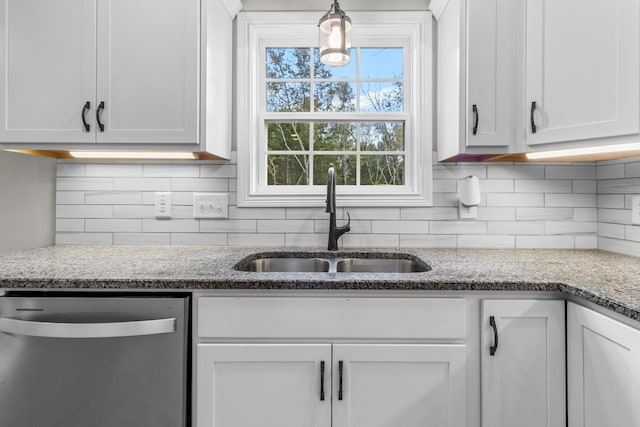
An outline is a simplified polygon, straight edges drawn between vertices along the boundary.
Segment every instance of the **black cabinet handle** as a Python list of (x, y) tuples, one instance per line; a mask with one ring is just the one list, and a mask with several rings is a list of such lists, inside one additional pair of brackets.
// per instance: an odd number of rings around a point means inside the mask
[(90, 130), (90, 126), (86, 121), (86, 113), (89, 111), (90, 107), (90, 103), (88, 100), (84, 105), (81, 113), (81, 117), (83, 124), (85, 132), (89, 132)]
[(532, 133), (536, 133), (537, 129), (535, 122), (534, 114), (536, 109), (536, 101), (533, 101), (531, 105), (531, 114), (530, 118), (531, 124), (531, 129)]
[(473, 135), (476, 135), (478, 126), (479, 116), (478, 110), (476, 105), (475, 103), (472, 107), (473, 112), (474, 114), (474, 118)]
[(99, 128), (101, 132), (104, 132), (104, 125), (101, 121), (101, 114), (105, 107), (105, 105), (104, 101), (101, 101), (96, 112), (96, 118)]
[(494, 316), (490, 316), (489, 321), (491, 327), (492, 327), (494, 335), (494, 343), (490, 348), (490, 356), (494, 356), (498, 347), (498, 332), (497, 327)]
[(341, 359), (338, 364), (339, 378), (339, 383), (338, 400), (341, 401), (343, 400), (343, 362)]
[(325, 401), (324, 382), (325, 362), (324, 360), (320, 362), (320, 401)]

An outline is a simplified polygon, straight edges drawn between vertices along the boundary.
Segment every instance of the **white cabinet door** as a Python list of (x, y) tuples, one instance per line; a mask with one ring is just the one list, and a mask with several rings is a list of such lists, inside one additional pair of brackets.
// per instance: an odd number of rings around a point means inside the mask
[[(197, 349), (197, 392), (196, 427), (331, 427), (331, 344), (198, 344)], [(321, 397), (321, 361), (324, 361), (324, 401)]]
[(640, 389), (640, 331), (586, 308), (572, 303), (568, 303), (567, 315), (568, 351), (568, 401), (569, 427), (605, 427), (640, 426), (640, 407), (639, 403)]
[[(0, 0), (0, 142), (94, 142), (96, 42), (96, 0)], [(85, 129), (82, 122), (83, 108), (89, 102), (89, 108), (85, 115), (89, 130)]]
[[(462, 345), (445, 345), (355, 344), (333, 344), (333, 427), (386, 427), (391, 426), (414, 427), (466, 427), (466, 347)], [(342, 361), (342, 374), (339, 368)]]
[[(540, 0), (527, 2), (526, 43), (526, 106), (527, 121), (526, 144), (532, 146), (556, 142), (633, 134), (638, 133), (640, 116), (639, 111), (640, 95), (639, 91), (640, 23), (639, 1), (635, 0), (613, 0), (605, 2), (594, 0)], [(532, 127), (531, 120), (535, 123), (535, 133)]]
[(564, 301), (518, 300), (483, 300), (482, 305), (481, 362), (482, 394), (482, 427), (564, 427), (566, 422), (565, 397), (565, 368)]
[(105, 103), (100, 115), (105, 131), (98, 130), (97, 139), (98, 143), (198, 143), (199, 129), (199, 107), (200, 9), (198, 0), (129, 0), (125, 1), (98, 0), (98, 33), (97, 104)]
[(518, 52), (516, 43), (517, 7), (518, 2), (497, 0), (469, 0), (467, 4), (467, 121), (466, 142), (467, 146), (510, 146), (515, 140), (516, 72), (516, 53)]
[(437, 68), (438, 106), (437, 146), (439, 160), (467, 160), (516, 151), (523, 140), (522, 132), (517, 131), (522, 125), (517, 113), (517, 105), (523, 91), (515, 84), (521, 82), (517, 54), (522, 51), (517, 43), (521, 40), (523, 9), (519, 2), (504, 0), (449, 0), (438, 22), (438, 55)]

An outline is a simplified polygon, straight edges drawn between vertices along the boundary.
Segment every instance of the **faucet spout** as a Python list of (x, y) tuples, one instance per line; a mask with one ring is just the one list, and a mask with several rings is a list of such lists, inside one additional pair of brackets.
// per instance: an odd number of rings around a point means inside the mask
[(326, 212), (329, 213), (335, 214), (336, 209), (335, 186), (335, 170), (333, 166), (330, 166), (328, 170), (327, 185), (326, 208)]
[(336, 224), (336, 200), (335, 177), (335, 170), (332, 165), (328, 170), (327, 189), (326, 212), (330, 213), (330, 218), (328, 242), (328, 250), (338, 250), (338, 239), (345, 233), (350, 231), (350, 216), (347, 211), (348, 221), (346, 225), (338, 227)]

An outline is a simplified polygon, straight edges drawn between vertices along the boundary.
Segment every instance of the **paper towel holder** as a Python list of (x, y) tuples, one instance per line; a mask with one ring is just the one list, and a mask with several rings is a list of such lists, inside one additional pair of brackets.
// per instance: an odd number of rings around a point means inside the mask
[(471, 175), (458, 179), (459, 213), (460, 219), (477, 219), (477, 206), (481, 203), (481, 198), (478, 177)]

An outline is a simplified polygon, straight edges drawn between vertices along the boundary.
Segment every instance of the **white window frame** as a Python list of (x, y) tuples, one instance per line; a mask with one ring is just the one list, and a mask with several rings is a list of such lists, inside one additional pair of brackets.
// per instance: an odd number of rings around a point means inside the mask
[[(431, 13), (427, 11), (388, 12), (352, 12), (348, 13), (353, 22), (352, 47), (403, 47), (405, 111), (401, 113), (377, 113), (371, 120), (405, 120), (405, 186), (336, 186), (339, 206), (432, 206), (432, 72)], [(326, 185), (285, 186), (267, 186), (265, 167), (262, 163), (266, 152), (266, 120), (273, 116), (264, 112), (265, 94), (265, 52), (267, 47), (318, 47), (318, 12), (241, 12), (237, 19), (237, 129), (238, 173), (237, 204), (242, 207), (259, 206), (320, 206), (325, 203)], [(348, 118), (349, 113), (338, 113), (341, 119)], [(320, 119), (318, 113), (308, 118)], [(322, 120), (328, 116), (323, 112)]]

